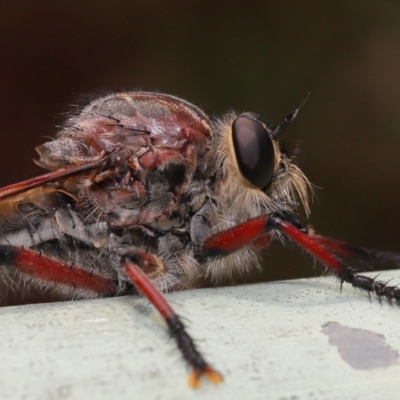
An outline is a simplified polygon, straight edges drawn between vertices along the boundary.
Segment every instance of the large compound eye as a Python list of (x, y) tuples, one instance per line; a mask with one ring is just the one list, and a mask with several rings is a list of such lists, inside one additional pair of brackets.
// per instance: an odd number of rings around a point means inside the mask
[(238, 117), (232, 124), (232, 132), (233, 144), (238, 165), (241, 173), (250, 183), (259, 188), (263, 189), (269, 185), (272, 179), (275, 163), (275, 152), (271, 137), (262, 124), (256, 120), (252, 119), (253, 113), (246, 113)]

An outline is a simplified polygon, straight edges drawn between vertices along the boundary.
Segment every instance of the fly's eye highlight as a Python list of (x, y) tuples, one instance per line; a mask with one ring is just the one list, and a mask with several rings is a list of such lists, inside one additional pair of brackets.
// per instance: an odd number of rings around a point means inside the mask
[(275, 163), (275, 152), (271, 137), (265, 128), (256, 118), (256, 114), (250, 113), (246, 113), (239, 116), (232, 124), (232, 137), (235, 154), (238, 166), (241, 173), (245, 179), (255, 186), (263, 189), (269, 185), (272, 179)]

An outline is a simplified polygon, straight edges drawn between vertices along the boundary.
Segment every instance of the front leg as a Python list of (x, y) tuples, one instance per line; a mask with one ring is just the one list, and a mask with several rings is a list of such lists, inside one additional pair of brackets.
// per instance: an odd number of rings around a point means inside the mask
[(343, 282), (349, 282), (353, 287), (375, 294), (380, 298), (385, 297), (389, 302), (393, 301), (400, 302), (400, 288), (388, 285), (366, 276), (358, 274), (348, 264), (343, 261), (342, 257), (367, 263), (369, 253), (372, 263), (377, 263), (377, 256), (383, 265), (395, 261), (399, 262), (399, 255), (387, 253), (379, 253), (364, 249), (358, 246), (349, 245), (332, 239), (309, 233), (300, 222), (288, 215), (279, 216), (272, 214), (253, 218), (234, 227), (208, 237), (203, 243), (202, 247), (203, 257), (213, 258), (223, 257), (254, 243), (265, 237), (269, 238), (273, 230), (279, 231), (327, 267)]

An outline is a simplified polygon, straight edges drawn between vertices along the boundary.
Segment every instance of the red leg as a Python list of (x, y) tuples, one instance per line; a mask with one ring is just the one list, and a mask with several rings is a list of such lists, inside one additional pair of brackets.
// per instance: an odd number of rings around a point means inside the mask
[(252, 243), (255, 248), (259, 250), (261, 250), (265, 249), (270, 246), (273, 240), (273, 237), (271, 233), (267, 233), (257, 239)]
[(117, 286), (105, 278), (74, 266), (69, 265), (60, 261), (51, 258), (33, 250), (14, 247), (6, 245), (0, 245), (0, 264), (6, 264), (14, 266), (18, 272), (29, 275), (47, 282), (55, 283), (74, 288), (86, 289), (101, 295), (110, 295), (116, 292)]
[(346, 259), (354, 261), (363, 264), (380, 266), (384, 265), (388, 267), (398, 268), (400, 265), (400, 255), (395, 253), (388, 252), (384, 252), (377, 250), (373, 250), (327, 237), (319, 235), (312, 235), (313, 240), (321, 245), (326, 249)]
[[(296, 221), (295, 224), (284, 220), (274, 215), (255, 218), (244, 222), (228, 230), (216, 234), (206, 239), (203, 245), (203, 251), (210, 257), (220, 257), (229, 254), (257, 241), (261, 237), (272, 230), (277, 230), (283, 233), (298, 245), (317, 259), (324, 265), (332, 270), (341, 280), (349, 283), (354, 287), (368, 292), (369, 293), (373, 292), (380, 298), (384, 297), (390, 301), (400, 302), (400, 288), (389, 286), (372, 278), (356, 274), (354, 270), (333, 253), (343, 256), (344, 252), (348, 257), (349, 251), (353, 259), (357, 257), (353, 247), (353, 252), (350, 244), (348, 248), (341, 246), (339, 241), (330, 241), (320, 236), (307, 234)], [(400, 257), (392, 255), (392, 259), (397, 258), (397, 264)], [(368, 255), (368, 251), (364, 254), (364, 258)]]
[(129, 278), (135, 286), (154, 306), (165, 320), (172, 335), (175, 339), (180, 350), (184, 358), (193, 369), (193, 372), (190, 374), (188, 382), (191, 387), (195, 388), (199, 387), (200, 383), (199, 379), (203, 375), (212, 382), (216, 384), (222, 382), (222, 376), (217, 372), (211, 368), (197, 349), (192, 339), (186, 331), (184, 326), (180, 318), (174, 311), (160, 292), (155, 287), (145, 273), (140, 269), (138, 265), (131, 262), (128, 257), (124, 257), (123, 265), (126, 273)]
[(273, 229), (268, 223), (269, 217), (267, 216), (262, 216), (251, 219), (232, 228), (213, 235), (207, 238), (202, 245), (202, 249), (207, 256), (216, 257), (221, 257), (234, 252), (246, 246), (265, 235), (267, 233)]

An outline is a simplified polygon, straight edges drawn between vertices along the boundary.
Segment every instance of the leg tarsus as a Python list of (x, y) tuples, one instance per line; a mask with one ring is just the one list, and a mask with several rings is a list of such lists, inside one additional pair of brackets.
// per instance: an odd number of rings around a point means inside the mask
[(217, 372), (209, 367), (206, 367), (206, 368), (202, 370), (194, 369), (190, 374), (188, 378), (188, 386), (189, 386), (195, 389), (195, 388), (199, 388), (201, 385), (200, 378), (203, 376), (212, 383), (214, 384), (218, 384), (222, 382), (223, 380), (222, 376)]

